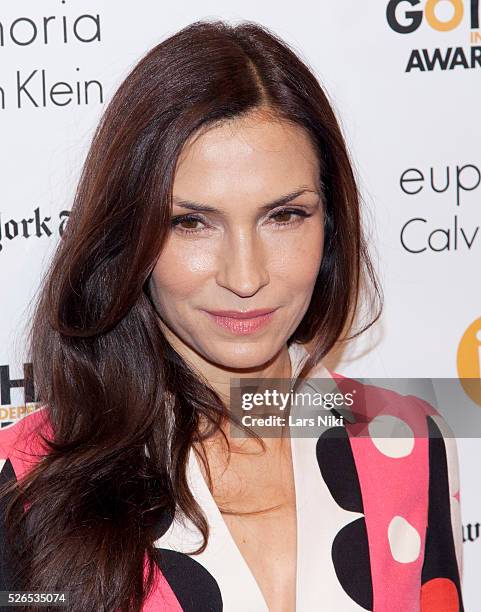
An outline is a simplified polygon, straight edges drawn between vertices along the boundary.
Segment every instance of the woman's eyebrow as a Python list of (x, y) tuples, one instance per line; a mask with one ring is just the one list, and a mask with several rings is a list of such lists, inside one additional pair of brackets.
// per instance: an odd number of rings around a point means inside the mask
[[(282, 196), (271, 202), (261, 206), (259, 209), (262, 212), (266, 212), (271, 209), (288, 203), (303, 193), (308, 192), (319, 194), (317, 190), (309, 188), (300, 188)], [(174, 196), (173, 200), (173, 204), (191, 210), (199, 212), (209, 212), (223, 214), (223, 211), (219, 209), (206, 204), (199, 203), (182, 199)]]

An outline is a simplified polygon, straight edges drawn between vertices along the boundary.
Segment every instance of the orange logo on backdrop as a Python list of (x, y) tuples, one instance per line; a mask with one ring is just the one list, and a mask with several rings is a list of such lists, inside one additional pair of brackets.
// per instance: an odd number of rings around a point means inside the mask
[(475, 403), (481, 406), (481, 316), (470, 324), (464, 333), (458, 346), (457, 359), (457, 366), (458, 376), (465, 392)]

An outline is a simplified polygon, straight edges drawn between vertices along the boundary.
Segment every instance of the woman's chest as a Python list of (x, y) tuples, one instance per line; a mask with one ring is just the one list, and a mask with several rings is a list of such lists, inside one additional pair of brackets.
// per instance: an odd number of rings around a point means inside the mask
[(231, 537), (262, 593), (269, 609), (284, 612), (294, 612), (296, 605), (297, 535), (297, 514), (294, 476), (290, 450), (290, 440), (271, 445), (263, 456), (249, 457), (245, 455), (233, 455), (227, 467), (218, 457), (210, 456), (209, 463), (214, 484), (213, 497)]
[[(396, 514), (400, 513), (415, 527), (423, 518), (426, 501), (413, 493), (402, 501), (396, 502), (389, 470), (383, 476), (376, 472), (375, 495), (362, 495), (353, 456), (346, 439), (336, 441), (320, 439), (291, 439), (296, 497), (285, 500), (284, 512), (257, 515), (249, 522), (244, 516), (241, 522), (227, 513), (221, 513), (220, 509), (245, 511), (253, 508), (268, 507), (281, 500), (272, 494), (276, 487), (271, 478), (259, 477), (253, 487), (237, 487), (233, 472), (227, 472), (224, 491), (237, 492), (224, 509), (227, 500), (214, 485), (215, 499), (208, 487), (195, 456), (191, 454), (189, 462), (189, 479), (190, 487), (209, 524), (208, 546), (199, 554), (189, 554), (202, 544), (201, 533), (189, 521), (175, 520), (167, 531), (155, 543), (162, 553), (176, 550), (171, 567), (181, 579), (172, 581), (177, 596), (191, 598), (200, 605), (196, 595), (191, 592), (196, 579), (207, 605), (214, 611), (240, 612), (247, 609), (262, 612), (277, 608), (270, 603), (278, 596), (281, 602), (292, 601), (294, 590), (290, 585), (295, 581), (295, 610), (325, 609), (358, 612), (373, 609), (375, 579), (382, 587), (386, 576), (402, 585), (400, 600), (403, 604), (418, 599), (422, 556), (410, 563), (394, 562), (391, 549), (392, 540), (387, 539), (379, 515), (387, 506)], [(356, 454), (363, 458), (368, 456), (369, 440), (363, 439)], [(402, 528), (395, 536), (395, 542), (405, 542), (405, 534)], [(386, 608), (381, 602), (376, 609), (383, 612), (394, 609), (391, 602)], [(360, 474), (372, 473), (374, 469), (369, 462), (369, 467), (364, 466)], [(297, 542), (294, 546), (293, 528), (297, 515)], [(276, 569), (274, 558), (280, 559), (281, 575)], [(284, 584), (288, 585), (284, 593), (275, 593)], [(378, 586), (377, 600), (383, 602)], [(408, 605), (397, 609), (417, 609)], [(291, 559), (296, 561), (295, 571)], [(222, 482), (216, 478), (214, 484)]]
[(291, 612), (295, 610), (296, 594), (296, 570), (297, 542), (296, 507), (294, 491), (289, 497), (276, 506), (276, 500), (260, 496), (252, 507), (260, 509), (272, 506), (276, 507), (269, 511), (243, 515), (223, 514), (223, 519), (235, 544), (250, 570), (262, 593), (269, 609), (281, 612)]

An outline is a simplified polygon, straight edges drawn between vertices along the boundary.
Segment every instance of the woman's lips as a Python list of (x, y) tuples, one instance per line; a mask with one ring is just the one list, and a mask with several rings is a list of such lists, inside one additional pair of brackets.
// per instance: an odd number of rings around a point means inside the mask
[(255, 316), (249, 316), (251, 313), (235, 313), (235, 316), (227, 316), (214, 313), (216, 312), (205, 311), (214, 322), (220, 326), (236, 334), (242, 335), (252, 333), (262, 328), (268, 324), (272, 318), (275, 310), (267, 311), (253, 311), (254, 313), (259, 312), (264, 314), (258, 314)]

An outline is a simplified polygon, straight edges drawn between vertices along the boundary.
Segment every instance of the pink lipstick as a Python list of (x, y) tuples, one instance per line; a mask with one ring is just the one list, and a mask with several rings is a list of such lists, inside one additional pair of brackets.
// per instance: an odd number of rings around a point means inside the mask
[(219, 311), (205, 311), (213, 321), (222, 327), (236, 334), (250, 334), (262, 328), (270, 322), (276, 309), (259, 309), (245, 312), (229, 310)]

